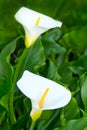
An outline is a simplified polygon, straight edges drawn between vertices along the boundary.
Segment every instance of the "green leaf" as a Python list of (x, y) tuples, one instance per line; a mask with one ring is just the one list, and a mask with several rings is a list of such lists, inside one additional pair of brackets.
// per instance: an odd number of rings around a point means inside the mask
[(66, 120), (70, 120), (80, 118), (80, 111), (79, 107), (75, 98), (72, 98), (68, 105), (64, 107), (64, 116)]
[(25, 130), (26, 129), (26, 125), (29, 119), (29, 117), (28, 112), (27, 114), (23, 114), (25, 115), (19, 117), (17, 121), (12, 127), (11, 129), (14, 130), (23, 130), (21, 129)]
[(66, 49), (57, 43), (59, 39), (60, 38), (62, 33), (61, 30), (60, 31), (57, 27), (56, 29), (52, 29), (52, 30), (45, 33), (42, 37), (42, 42), (45, 49), (45, 54), (48, 56), (54, 53), (55, 54), (64, 54), (66, 51)]
[(9, 92), (11, 88), (11, 84), (9, 76), (10, 78), (12, 75), (12, 71), (10, 67), (7, 63), (0, 60), (0, 98), (4, 95), (8, 93)]
[(25, 98), (24, 101), (23, 101), (26, 112), (29, 112), (31, 109), (31, 102), (29, 98)]
[(57, 43), (53, 41), (49, 40), (44, 40), (43, 43), (43, 45), (45, 49), (45, 54), (48, 56), (54, 53), (55, 54), (64, 54), (66, 51), (66, 49)]
[(57, 109), (56, 111), (55, 109), (52, 115), (48, 121), (44, 120), (45, 121), (41, 122), (40, 123), (37, 130), (44, 130), (53, 129), (54, 125), (55, 127), (56, 121), (58, 118), (60, 111), (60, 109)]
[(10, 56), (11, 54), (14, 50), (16, 46), (16, 41), (17, 39), (13, 41), (5, 47), (3, 51), (1, 52), (0, 57), (0, 97), (1, 97), (9, 92), (11, 88), (11, 84), (12, 70), (12, 66), (10, 64)]
[(80, 118), (82, 119), (73, 120), (69, 121), (64, 127), (53, 129), (56, 130), (85, 130), (83, 129), (87, 128), (87, 118)]
[(81, 76), (80, 82), (81, 90), (81, 96), (84, 106), (86, 113), (87, 111), (87, 73), (85, 73), (85, 74)]
[(8, 110), (9, 106), (9, 98), (10, 96), (8, 92), (7, 94), (3, 96), (0, 100), (0, 104)]
[(26, 69), (33, 71), (34, 71), (45, 64), (45, 58), (44, 53), (44, 49), (41, 42), (40, 37), (36, 42), (30, 49), (30, 51), (29, 51), (25, 60), (26, 65), (25, 68)]
[(63, 108), (61, 111), (60, 117), (60, 121), (57, 123), (60, 123), (60, 126), (65, 126), (66, 122), (73, 119), (77, 119), (80, 118), (80, 110), (78, 105), (76, 99), (72, 97), (70, 102), (64, 107)]
[(58, 69), (59, 74), (61, 77), (62, 82), (68, 84), (70, 84), (72, 82), (73, 76), (72, 78), (72, 73), (69, 68), (70, 63), (68, 62), (64, 62), (63, 60), (63, 62)]
[(6, 117), (6, 109), (2, 106), (0, 104), (0, 126), (1, 126), (3, 122), (6, 118), (5, 115)]
[(19, 58), (18, 62), (19, 62), (16, 66), (17, 70), (16, 68), (15, 74), (16, 72), (15, 78), (15, 82), (14, 80), (15, 84), (18, 79), (22, 74), (24, 70), (28, 70), (32, 72), (37, 72), (37, 69), (45, 64), (45, 63), (44, 48), (43, 48), (40, 38), (38, 38), (36, 42), (29, 48), (25, 48), (22, 54)]
[(58, 41), (62, 34), (62, 32), (59, 28), (56, 28), (52, 29), (44, 34), (42, 37), (42, 40), (57, 41)]
[(13, 68), (10, 62), (10, 59), (11, 55), (14, 51), (16, 47), (16, 43), (17, 41), (20, 37), (16, 39), (7, 45), (3, 50), (0, 55), (0, 104), (6, 108), (8, 111), (9, 107), (9, 102), (10, 94), (9, 96), (10, 92), (12, 85), (12, 80), (13, 72)]
[(49, 64), (48, 73), (47, 77), (52, 80), (56, 81), (57, 82), (61, 79), (60, 75), (58, 73), (58, 69), (54, 63), (50, 60), (49, 59)]
[(79, 75), (87, 71), (87, 62), (86, 58), (87, 60), (87, 55), (81, 55), (78, 59), (73, 61), (72, 64), (69, 68), (70, 68), (72, 72)]
[(10, 124), (9, 123), (7, 118), (6, 121), (5, 119), (0, 127), (0, 130), (7, 130), (5, 129), (10, 130), (11, 130)]
[(42, 114), (39, 120), (45, 120), (46, 121), (50, 120), (50, 119), (54, 112), (52, 111), (54, 110), (44, 110), (42, 113)]
[(81, 26), (77, 28), (78, 29), (73, 30), (70, 32), (65, 34), (60, 42), (61, 42), (62, 45), (66, 48), (72, 50), (73, 53), (74, 51), (74, 53), (79, 55), (80, 53), (81, 55), (81, 51), (82, 53), (85, 49), (87, 45), (86, 36), (87, 36), (86, 31), (87, 33), (87, 26), (83, 26), (81, 27)]

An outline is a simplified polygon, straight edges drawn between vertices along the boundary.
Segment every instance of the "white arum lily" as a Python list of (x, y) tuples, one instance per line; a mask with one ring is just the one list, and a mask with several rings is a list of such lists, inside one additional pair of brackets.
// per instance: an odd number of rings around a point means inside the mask
[(22, 91), (24, 95), (31, 99), (32, 107), (31, 113), (30, 114), (33, 121), (37, 120), (40, 116), (42, 112), (42, 110), (47, 110), (56, 109), (64, 106), (68, 104), (71, 98), (71, 94), (69, 90), (66, 89), (66, 88), (59, 84), (53, 81), (40, 76), (32, 73), (26, 70), (25, 70), (22, 77), (21, 78), (17, 83), (18, 88)]
[(47, 16), (32, 10), (25, 7), (21, 7), (23, 8), (20, 8), (18, 12), (16, 13), (15, 17), (17, 21), (23, 25), (25, 32), (25, 44), (27, 48), (30, 47), (39, 36), (46, 31), (52, 28), (59, 27), (61, 27), (62, 23), (51, 18)]

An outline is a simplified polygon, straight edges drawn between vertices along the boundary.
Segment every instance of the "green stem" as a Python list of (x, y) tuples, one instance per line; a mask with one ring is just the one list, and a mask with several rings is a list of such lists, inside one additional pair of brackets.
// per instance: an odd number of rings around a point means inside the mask
[(30, 130), (34, 130), (35, 124), (37, 122), (33, 121), (32, 122), (32, 123), (29, 129)]
[(11, 92), (10, 95), (10, 101), (9, 106), (10, 104), (9, 108), (10, 106), (10, 123), (13, 124), (16, 122), (16, 117), (15, 116), (13, 103), (14, 99), (14, 92), (17, 80), (18, 80), (20, 73), (21, 71), (22, 73), (21, 69), (23, 65), (24, 60), (29, 50), (30, 49), (25, 48), (23, 53), (16, 67), (16, 68), (13, 79)]
[(14, 96), (13, 92), (15, 91), (11, 91), (14, 89), (11, 89), (10, 96), (9, 104), (9, 108), (10, 120), (11, 125), (15, 123), (16, 121), (16, 117), (15, 116), (13, 104)]

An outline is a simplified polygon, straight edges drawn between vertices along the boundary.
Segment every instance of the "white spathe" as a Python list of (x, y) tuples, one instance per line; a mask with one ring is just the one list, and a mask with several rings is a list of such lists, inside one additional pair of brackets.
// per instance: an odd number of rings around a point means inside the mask
[(26, 47), (29, 47), (41, 34), (48, 30), (52, 28), (59, 27), (61, 27), (62, 23), (62, 22), (54, 20), (54, 19), (49, 17), (45, 15), (32, 10), (25, 7), (21, 7), (17, 13), (15, 15), (16, 20), (23, 25), (23, 26), (25, 30), (25, 41)]
[[(69, 90), (66, 89), (66, 88), (59, 84), (51, 80), (47, 79), (43, 77), (32, 73), (26, 70), (25, 70), (21, 78), (17, 83), (18, 88), (21, 90), (24, 95), (31, 99), (32, 105), (32, 109), (41, 110), (56, 109), (64, 106), (68, 104), (71, 98), (71, 94)], [(42, 107), (40, 109), (39, 103), (44, 93), (47, 89), (48, 87), (49, 89), (49, 90), (46, 96), (43, 101)]]

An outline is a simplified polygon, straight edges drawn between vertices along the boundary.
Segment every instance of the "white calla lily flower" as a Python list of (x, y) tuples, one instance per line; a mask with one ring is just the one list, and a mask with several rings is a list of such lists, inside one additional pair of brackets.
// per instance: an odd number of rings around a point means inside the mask
[(59, 27), (61, 27), (62, 23), (62, 22), (54, 20), (54, 19), (42, 14), (32, 10), (25, 7), (21, 7), (23, 8), (20, 8), (18, 12), (16, 13), (15, 17), (17, 21), (23, 25), (25, 32), (25, 44), (27, 48), (30, 47), (39, 36), (46, 31), (52, 28)]
[(40, 76), (32, 73), (26, 70), (25, 70), (22, 77), (21, 78), (17, 83), (18, 88), (22, 91), (24, 95), (31, 99), (32, 106), (32, 110), (30, 114), (33, 121), (37, 120), (40, 116), (42, 112), (42, 110), (47, 110), (56, 109), (64, 106), (68, 104), (71, 98), (71, 94), (69, 90), (66, 89), (66, 88), (59, 84), (53, 81)]

